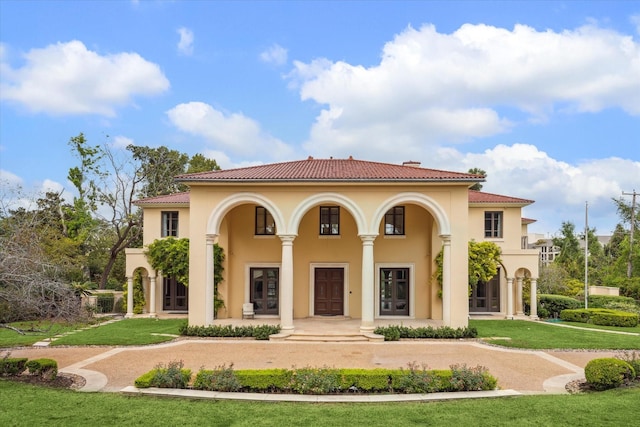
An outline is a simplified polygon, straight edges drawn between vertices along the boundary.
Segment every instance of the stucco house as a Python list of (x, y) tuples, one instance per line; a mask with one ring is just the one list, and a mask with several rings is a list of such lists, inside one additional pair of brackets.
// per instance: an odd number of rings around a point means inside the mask
[[(133, 276), (137, 270), (143, 273), (148, 315), (165, 312), (188, 311), (189, 325), (209, 325), (214, 323), (214, 242), (225, 250), (224, 279), (218, 288), (225, 305), (216, 318), (243, 319), (243, 305), (250, 303), (256, 317), (277, 317), (284, 333), (295, 331), (295, 319), (319, 316), (341, 316), (360, 320), (360, 332), (372, 332), (375, 323), (385, 319), (437, 320), (440, 324), (456, 327), (467, 326), (470, 313), (494, 313), (509, 318), (523, 314), (523, 282), (529, 282), (534, 300), (538, 273), (538, 251), (526, 248), (527, 220), (522, 218), (521, 210), (533, 201), (469, 190), (473, 184), (483, 181), (483, 176), (423, 168), (415, 161), (400, 165), (348, 159), (309, 159), (177, 176), (177, 180), (190, 186), (189, 192), (138, 200), (144, 212), (144, 246), (166, 236), (190, 238), (189, 288), (169, 278), (160, 277), (150, 266), (142, 249), (128, 249), (125, 263), (129, 282), (128, 307), (131, 316)], [(502, 249), (503, 267), (492, 281), (478, 285), (470, 297), (468, 290), (468, 241), (495, 241)], [(442, 286), (434, 278), (435, 258), (443, 251)], [(536, 317), (534, 302), (531, 316)]]

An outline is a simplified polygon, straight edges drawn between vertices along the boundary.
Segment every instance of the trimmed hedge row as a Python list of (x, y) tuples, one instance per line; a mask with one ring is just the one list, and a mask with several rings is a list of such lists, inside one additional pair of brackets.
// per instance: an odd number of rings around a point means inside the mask
[(24, 371), (28, 369), (29, 374), (40, 377), (48, 381), (54, 380), (59, 372), (56, 360), (44, 358), (28, 360), (28, 358), (13, 358), (5, 357), (0, 359), (0, 376), (16, 376), (21, 375)]
[(268, 340), (270, 335), (279, 333), (281, 329), (280, 325), (235, 326), (231, 325), (190, 326), (185, 322), (179, 329), (179, 333), (184, 336), (207, 337), (236, 337), (240, 338), (244, 337), (253, 338), (257, 340)]
[(446, 326), (436, 328), (430, 327), (418, 327), (416, 328), (404, 326), (391, 325), (389, 326), (383, 326), (375, 328), (374, 333), (385, 337), (385, 341), (396, 341), (400, 339), (449, 339), (476, 338), (478, 335), (477, 329), (468, 327), (460, 328), (453, 328)]
[(558, 318), (563, 310), (570, 309), (577, 309), (581, 307), (582, 303), (575, 299), (567, 296), (548, 294), (540, 294), (538, 297), (538, 315), (543, 318)]
[(633, 298), (624, 296), (602, 295), (589, 295), (588, 300), (588, 306), (591, 308), (609, 308), (608, 305), (612, 303), (622, 303), (627, 304), (636, 305), (636, 302)]
[[(482, 365), (471, 369), (465, 365), (452, 365), (450, 370), (429, 370), (424, 366), (419, 368), (415, 363), (409, 365), (409, 369), (340, 369), (324, 367), (320, 368), (311, 367), (288, 369), (242, 370), (234, 371), (232, 365), (228, 367), (223, 365), (211, 370), (199, 369), (191, 388), (199, 390), (235, 392), (284, 393), (311, 394), (316, 395), (342, 393), (420, 393), (492, 390), (497, 387), (497, 381)], [(158, 376), (169, 376), (166, 371), (161, 373), (162, 368), (157, 368), (138, 378), (135, 382), (137, 388), (159, 387), (187, 388), (188, 380), (172, 386), (160, 384), (157, 380)], [(173, 364), (185, 374), (189, 371), (182, 369), (182, 364)]]
[(579, 309), (563, 310), (560, 315), (560, 318), (565, 321), (568, 321), (584, 323), (589, 323), (597, 325), (627, 327), (634, 327), (638, 325), (640, 319), (637, 314), (614, 310), (599, 308), (590, 308), (588, 309)]

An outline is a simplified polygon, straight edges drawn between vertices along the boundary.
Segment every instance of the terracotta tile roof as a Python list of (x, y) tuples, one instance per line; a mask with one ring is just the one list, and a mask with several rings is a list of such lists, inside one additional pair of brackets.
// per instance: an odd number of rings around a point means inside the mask
[(335, 182), (355, 182), (359, 181), (376, 182), (416, 182), (445, 181), (480, 182), (484, 181), (484, 177), (477, 175), (416, 167), (414, 161), (407, 166), (350, 159), (315, 159), (310, 157), (304, 160), (269, 164), (235, 169), (212, 171), (190, 174), (179, 175), (176, 179), (183, 182), (303, 182), (312, 181)]
[(172, 194), (153, 197), (142, 199), (135, 201), (135, 205), (146, 205), (144, 206), (153, 205), (188, 205), (190, 201), (190, 192), (181, 192)]
[(534, 201), (532, 200), (518, 198), (477, 191), (469, 190), (469, 204), (483, 204), (487, 203), (504, 204), (527, 205), (534, 203)]
[(522, 223), (525, 224), (530, 224), (538, 221), (535, 219), (528, 218), (522, 217), (521, 220)]
[[(506, 203), (511, 204), (530, 204), (535, 201), (500, 195), (470, 190), (469, 190), (469, 203), (491, 203), (502, 204)], [(160, 196), (137, 200), (134, 204), (141, 205), (177, 205), (179, 204), (188, 205), (190, 201), (190, 192), (182, 192), (173, 194)], [(528, 223), (538, 221), (533, 219), (522, 218), (523, 222), (528, 221)]]

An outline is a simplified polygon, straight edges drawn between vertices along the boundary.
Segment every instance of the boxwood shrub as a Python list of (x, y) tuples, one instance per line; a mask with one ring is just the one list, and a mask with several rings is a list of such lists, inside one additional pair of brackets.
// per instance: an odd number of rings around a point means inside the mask
[(615, 358), (600, 358), (589, 361), (585, 367), (585, 376), (588, 383), (596, 390), (605, 390), (618, 387), (625, 383), (625, 381), (632, 381), (636, 375), (633, 367), (625, 361)]
[(639, 322), (639, 318), (638, 314), (614, 310), (598, 308), (590, 308), (588, 309), (562, 310), (560, 318), (563, 320), (584, 323), (590, 323), (598, 325), (625, 327), (633, 327), (637, 326)]
[(609, 305), (613, 303), (613, 304), (620, 303), (636, 305), (636, 301), (632, 298), (623, 296), (601, 295), (589, 295), (588, 300), (588, 307), (593, 308), (610, 308)]
[(374, 333), (385, 337), (385, 341), (396, 341), (402, 338), (405, 339), (449, 339), (476, 338), (478, 334), (477, 329), (468, 327), (460, 328), (453, 328), (446, 326), (437, 328), (429, 327), (416, 327), (416, 328), (399, 325), (392, 325), (388, 326), (382, 326), (375, 328)]
[(29, 360), (26, 364), (27, 369), (31, 375), (38, 376), (44, 379), (49, 381), (53, 380), (57, 377), (58, 371), (58, 366), (56, 361), (52, 359), (44, 358), (36, 359)]
[(14, 358), (4, 357), (0, 359), (0, 376), (12, 376), (19, 375), (25, 371), (28, 358)]
[[(498, 381), (483, 367), (469, 368), (465, 366), (452, 365), (450, 370), (430, 370), (425, 366), (419, 367), (413, 362), (408, 369), (340, 369), (325, 367), (318, 368), (310, 367), (287, 369), (242, 370), (234, 371), (231, 366), (221, 366), (211, 370), (201, 369), (196, 375), (192, 388), (200, 390), (316, 394), (349, 393), (424, 393), (450, 391), (494, 390)], [(169, 381), (157, 381), (158, 377), (166, 377), (166, 368), (158, 367), (136, 379), (135, 384), (137, 388), (158, 387), (172, 388)], [(183, 381), (182, 386), (174, 388), (185, 388), (188, 381)]]
[(247, 338), (253, 338), (257, 340), (268, 340), (270, 335), (279, 333), (281, 329), (280, 325), (251, 325), (245, 326), (223, 325), (197, 326), (189, 326), (186, 322), (179, 327), (179, 333), (184, 336), (207, 337)]

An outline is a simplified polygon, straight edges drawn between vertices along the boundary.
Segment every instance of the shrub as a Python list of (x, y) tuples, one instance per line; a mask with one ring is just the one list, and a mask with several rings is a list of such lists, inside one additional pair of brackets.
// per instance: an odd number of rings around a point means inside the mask
[(244, 337), (253, 338), (257, 340), (268, 340), (270, 335), (279, 333), (281, 329), (280, 325), (257, 325), (244, 326), (222, 325), (198, 326), (189, 326), (186, 322), (179, 327), (179, 334), (186, 336), (209, 337), (235, 337), (240, 338)]
[(319, 368), (307, 367), (294, 370), (291, 376), (290, 390), (300, 394), (312, 394), (317, 395), (334, 393), (340, 390), (341, 383), (338, 369), (326, 367)]
[(191, 378), (191, 371), (182, 367), (184, 366), (183, 361), (171, 361), (165, 367), (163, 364), (159, 364), (154, 370), (148, 383), (149, 387), (168, 388), (175, 388), (182, 389), (187, 388), (189, 382)]
[(415, 328), (405, 326), (391, 325), (378, 327), (374, 331), (375, 334), (383, 335), (386, 341), (396, 341), (401, 338), (408, 339), (449, 339), (476, 338), (478, 334), (476, 328), (453, 328), (445, 326), (437, 328), (429, 327), (419, 327)]
[(291, 382), (291, 371), (284, 369), (266, 369), (262, 370), (241, 370), (235, 371), (235, 375), (241, 383), (242, 387), (250, 391), (264, 392), (265, 391), (276, 391), (287, 390)]
[(625, 361), (614, 358), (600, 358), (591, 360), (585, 367), (585, 376), (588, 383), (596, 390), (605, 390), (618, 387), (626, 381), (634, 379), (636, 374), (632, 366)]
[(563, 310), (560, 316), (562, 320), (608, 326), (629, 327), (634, 327), (638, 325), (639, 317), (637, 314), (614, 310), (598, 308), (591, 308), (587, 309)]
[(36, 376), (40, 377), (45, 380), (49, 381), (53, 380), (57, 377), (58, 369), (57, 363), (55, 360), (46, 358), (42, 358), (38, 359), (34, 359), (30, 360), (25, 364), (30, 374)]
[(147, 388), (151, 387), (151, 384), (157, 373), (158, 369), (154, 369), (152, 370), (147, 372), (142, 375), (135, 380), (134, 383), (135, 387), (140, 388)]
[(387, 391), (390, 386), (390, 379), (389, 370), (385, 369), (343, 369), (340, 371), (341, 377), (341, 389), (346, 390), (372, 392)]
[(622, 296), (598, 295), (590, 295), (588, 299), (588, 308), (611, 308), (608, 304), (617, 303), (621, 303), (630, 304), (636, 306), (635, 300), (633, 298)]
[(640, 353), (634, 352), (622, 352), (616, 357), (626, 362), (633, 367), (636, 375), (636, 378), (640, 379)]
[(212, 370), (206, 370), (202, 369), (198, 372), (194, 381), (193, 388), (199, 390), (219, 391), (228, 392), (234, 392), (240, 390), (242, 387), (241, 383), (233, 371), (233, 363), (228, 367), (224, 365), (219, 366)]
[(392, 383), (394, 390), (406, 393), (430, 393), (440, 391), (443, 389), (443, 383), (436, 371), (428, 370), (426, 364), (419, 367), (416, 362), (410, 362), (408, 365), (408, 370), (401, 370), (399, 374), (394, 376)]
[[(581, 304), (580, 301), (570, 297), (558, 295), (541, 294), (539, 297), (539, 305), (544, 308), (548, 314), (546, 317), (551, 317), (555, 318), (559, 317), (562, 310), (569, 309), (575, 309), (580, 308)], [(542, 317), (543, 312), (539, 309), (539, 316)]]
[(489, 374), (487, 367), (477, 366), (473, 368), (470, 368), (463, 364), (464, 365), (451, 365), (450, 391), (470, 391), (493, 390), (497, 387), (497, 379)]
[(28, 358), (11, 358), (7, 356), (0, 358), (0, 376), (12, 376), (19, 375), (25, 371)]
[(640, 277), (633, 277), (631, 278), (627, 278), (619, 285), (620, 291), (620, 295), (632, 298), (637, 301), (640, 301)]

